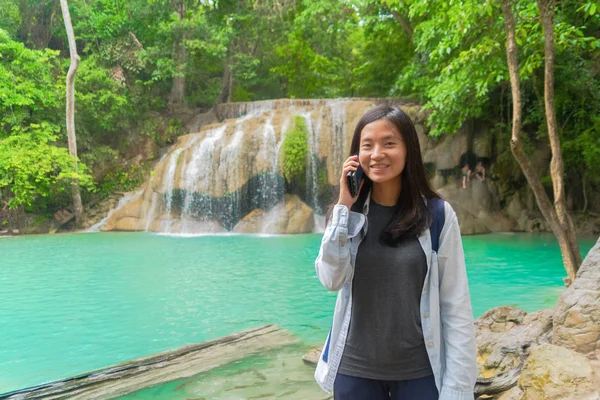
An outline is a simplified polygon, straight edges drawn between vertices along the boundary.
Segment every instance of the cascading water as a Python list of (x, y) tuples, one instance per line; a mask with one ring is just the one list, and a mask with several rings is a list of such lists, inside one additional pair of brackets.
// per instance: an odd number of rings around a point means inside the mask
[[(194, 201), (197, 193), (205, 193), (213, 188), (215, 184), (215, 160), (219, 156), (221, 143), (220, 142), (224, 135), (227, 126), (225, 125), (216, 129), (207, 132), (205, 138), (200, 142), (199, 146), (193, 148), (190, 159), (182, 173), (182, 190), (184, 194), (183, 207), (181, 211), (181, 229), (182, 233), (192, 233), (189, 229), (191, 224), (193, 224), (192, 217), (196, 217), (201, 216), (199, 212), (202, 208), (197, 207), (198, 203)], [(208, 217), (213, 217), (215, 206), (211, 199), (208, 199), (203, 206), (209, 211), (204, 215)]]
[(347, 149), (346, 142), (347, 135), (346, 130), (346, 110), (345, 106), (346, 102), (342, 101), (335, 101), (330, 105), (332, 117), (333, 147), (333, 160), (334, 165), (341, 167), (343, 164), (346, 157), (346, 153)]
[(176, 168), (184, 149), (176, 149), (170, 156), (169, 161), (164, 171), (163, 184), (163, 194), (165, 201), (165, 211), (163, 220), (161, 221), (160, 230), (163, 232), (170, 232), (170, 229), (173, 222), (172, 214), (173, 198), (173, 194), (175, 178)]
[[(269, 173), (261, 175), (263, 178), (261, 184), (262, 203), (267, 204), (278, 203), (284, 199), (285, 189), (283, 182), (277, 178), (277, 166), (287, 127), (289, 122), (283, 124), (279, 143), (277, 143), (275, 129), (272, 124), (272, 120), (268, 119), (264, 126), (263, 141), (263, 146), (261, 150), (265, 159), (271, 159), (271, 163)], [(265, 218), (260, 233), (272, 233), (277, 232), (277, 226), (280, 219), (284, 217), (283, 214), (284, 210), (280, 207), (275, 207)]]
[[(205, 127), (201, 133), (183, 136), (156, 169), (157, 173), (147, 185), (145, 191), (122, 216), (113, 216), (109, 230), (146, 230), (181, 234), (214, 233), (233, 230), (242, 232), (279, 233), (282, 229), (293, 232), (288, 223), (292, 220), (298, 225), (298, 219), (306, 221), (309, 215), (312, 223), (301, 229), (323, 230), (326, 207), (330, 201), (328, 193), (339, 180), (338, 172), (347, 154), (349, 141), (348, 125), (356, 120), (355, 116), (372, 106), (375, 101), (345, 100), (295, 100), (265, 101), (227, 106), (226, 115), (239, 117)], [(282, 169), (286, 162), (282, 153), (287, 133), (296, 117), (302, 117), (306, 125), (309, 154), (306, 166), (306, 181), (303, 189), (286, 185), (282, 175)], [(139, 207), (139, 213), (135, 214), (135, 207)]]

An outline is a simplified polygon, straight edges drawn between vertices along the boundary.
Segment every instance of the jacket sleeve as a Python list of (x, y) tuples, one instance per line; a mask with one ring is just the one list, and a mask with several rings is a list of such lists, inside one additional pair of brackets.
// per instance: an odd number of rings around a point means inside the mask
[(475, 331), (463, 249), (459, 226), (456, 215), (450, 206), (446, 205), (447, 224), (441, 235), (438, 255), (440, 287), (440, 305), (442, 338), (445, 349), (445, 365), (440, 396), (440, 400), (474, 400), (474, 388), (478, 373), (476, 354)]
[(320, 251), (315, 263), (316, 272), (319, 279), (325, 288), (332, 291), (339, 291), (352, 276), (351, 253), (351, 239), (359, 233), (365, 218), (361, 213), (350, 212), (346, 206), (340, 205), (336, 205), (333, 210), (333, 215), (325, 231), (321, 244)]

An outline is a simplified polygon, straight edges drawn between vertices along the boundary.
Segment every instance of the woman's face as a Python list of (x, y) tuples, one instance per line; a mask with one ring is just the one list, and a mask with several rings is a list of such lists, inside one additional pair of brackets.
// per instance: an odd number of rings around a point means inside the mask
[(359, 149), (359, 161), (366, 175), (375, 183), (385, 183), (396, 179), (400, 176), (404, 169), (406, 161), (406, 146), (402, 137), (399, 132), (395, 129), (391, 123), (385, 120), (378, 120), (366, 125), (362, 130)]

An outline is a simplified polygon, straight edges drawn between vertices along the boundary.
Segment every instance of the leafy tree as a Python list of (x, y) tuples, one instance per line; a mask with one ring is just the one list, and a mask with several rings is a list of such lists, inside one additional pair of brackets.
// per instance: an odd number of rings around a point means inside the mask
[(75, 179), (79, 180), (81, 186), (93, 190), (93, 181), (84, 164), (79, 163), (79, 172), (75, 172), (72, 158), (66, 148), (54, 146), (58, 136), (59, 127), (46, 123), (32, 124), (26, 128), (14, 128), (10, 136), (0, 139), (0, 190), (4, 193), (3, 197), (10, 208), (16, 208), (22, 206), (34, 207), (37, 202), (65, 193), (70, 193), (71, 182)]

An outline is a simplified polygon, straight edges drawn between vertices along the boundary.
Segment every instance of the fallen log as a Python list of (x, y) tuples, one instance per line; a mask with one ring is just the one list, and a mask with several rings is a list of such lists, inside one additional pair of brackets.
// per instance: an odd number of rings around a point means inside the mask
[(298, 342), (296, 337), (275, 325), (266, 325), (258, 328), (250, 329), (214, 340), (185, 346), (174, 350), (170, 350), (57, 381), (7, 393), (0, 395), (0, 399), (14, 400), (37, 399), (51, 400), (58, 399), (88, 400), (111, 399), (160, 384), (179, 379), (190, 377), (262, 351), (285, 346)]

